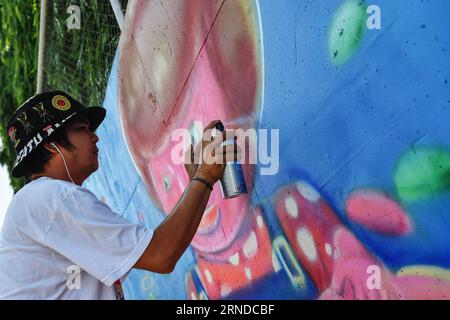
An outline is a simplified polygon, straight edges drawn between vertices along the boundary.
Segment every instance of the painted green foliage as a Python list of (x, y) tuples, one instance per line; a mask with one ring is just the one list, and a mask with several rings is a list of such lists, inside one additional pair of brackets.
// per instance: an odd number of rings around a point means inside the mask
[(409, 151), (402, 156), (397, 167), (394, 178), (397, 191), (399, 196), (406, 201), (410, 201), (424, 199), (432, 196), (436, 193), (450, 190), (450, 153), (437, 148), (417, 148)]
[(334, 15), (329, 34), (329, 51), (330, 57), (334, 64), (340, 66), (347, 62), (354, 54), (358, 48), (363, 37), (366, 24), (367, 15), (366, 14), (366, 5), (363, 0), (345, 0)]

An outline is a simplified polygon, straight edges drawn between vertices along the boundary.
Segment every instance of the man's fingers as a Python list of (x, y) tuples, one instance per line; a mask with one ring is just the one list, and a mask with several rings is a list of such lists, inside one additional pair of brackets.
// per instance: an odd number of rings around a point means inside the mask
[(218, 155), (228, 154), (241, 153), (242, 151), (240, 147), (236, 144), (228, 144), (220, 147), (216, 147), (215, 150), (214, 148), (215, 152), (214, 154), (220, 154)]
[(216, 127), (216, 123), (217, 124), (221, 121), (219, 120), (214, 120), (209, 123), (208, 124), (203, 131), (211, 130), (215, 128)]
[(215, 128), (216, 124), (222, 121), (219, 120), (214, 120), (210, 122), (204, 129), (205, 132), (206, 130)]
[(237, 145), (233, 144), (234, 145), (225, 145), (221, 147), (216, 148), (214, 157), (216, 158), (216, 161), (220, 161), (220, 163), (232, 162), (238, 159), (240, 160), (242, 158), (242, 154), (240, 149)]
[[(202, 137), (203, 141), (210, 141), (214, 140), (214, 137), (212, 135), (213, 131), (216, 129), (216, 125), (222, 121), (219, 120), (215, 120), (211, 122), (204, 128), (203, 136)], [(221, 132), (219, 131), (216, 132), (215, 137), (219, 136), (217, 132)], [(223, 131), (226, 132), (226, 131), (227, 130)]]
[(187, 164), (191, 164), (193, 160), (193, 150), (192, 145), (189, 145), (186, 149), (184, 155), (184, 163)]
[(234, 138), (236, 135), (234, 131), (235, 130), (226, 130), (216, 135), (214, 139), (211, 143), (214, 148), (221, 145), (223, 143), (230, 144), (234, 144)]
[(204, 129), (202, 135), (202, 141), (205, 142), (209, 142), (213, 140), (212, 133), (216, 125), (217, 124), (221, 121), (219, 120), (213, 120), (215, 121), (211, 121)]
[[(217, 124), (221, 120), (214, 120), (207, 125), (203, 133), (202, 143), (195, 146), (195, 156), (198, 153), (203, 153), (203, 159), (209, 164), (221, 164), (242, 159), (241, 148), (236, 143), (236, 134), (235, 130), (230, 129), (219, 132), (218, 130), (212, 140), (212, 132)], [(199, 152), (198, 147), (204, 150)]]

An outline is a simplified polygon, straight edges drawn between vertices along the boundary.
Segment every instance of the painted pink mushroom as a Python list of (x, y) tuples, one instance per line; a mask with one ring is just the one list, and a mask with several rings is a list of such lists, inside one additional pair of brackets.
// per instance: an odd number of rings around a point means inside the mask
[(312, 278), (314, 282), (320, 291), (324, 290), (329, 284), (331, 278), (333, 267), (333, 253), (334, 251), (332, 237), (333, 231), (340, 223), (336, 216), (327, 203), (313, 187), (305, 181), (298, 181), (297, 183), (284, 187), (277, 192), (276, 203), (276, 210), (283, 229), (296, 254), (300, 261), (302, 266)]
[(398, 236), (407, 234), (412, 231), (412, 224), (407, 214), (400, 205), (385, 194), (374, 190), (364, 189), (353, 191), (348, 198), (346, 206), (346, 210), (350, 219), (357, 223), (358, 223), (381, 234)]
[[(431, 266), (406, 266), (407, 273), (401, 271), (396, 274), (389, 270), (384, 263), (369, 252), (364, 246), (339, 220), (331, 208), (315, 188), (305, 181), (300, 181), (296, 183), (282, 187), (277, 193), (275, 201), (277, 214), (289, 241), (292, 245), (303, 267), (318, 289), (321, 299), (450, 299), (450, 272)], [(396, 209), (396, 214), (386, 215), (385, 225), (404, 226), (406, 214), (390, 200), (385, 197), (380, 202), (385, 205), (379, 205), (371, 210), (390, 208), (386, 203)], [(369, 216), (376, 221), (369, 222), (366, 218), (365, 225), (378, 227), (377, 220), (380, 214), (373, 213)], [(372, 282), (372, 276), (376, 274), (379, 278), (379, 284), (374, 286)], [(400, 232), (391, 232), (391, 234), (403, 234)], [(383, 231), (392, 230), (385, 227)], [(399, 230), (410, 230), (405, 228)]]
[[(320, 299), (344, 299), (348, 300), (352, 299), (400, 299), (404, 300), (419, 299), (450, 299), (450, 289), (449, 272), (447, 271), (446, 279), (428, 275), (419, 268), (415, 267), (419, 271), (414, 274), (394, 274), (379, 260), (369, 253), (355, 237), (347, 230), (342, 226), (334, 232), (334, 244), (338, 253), (335, 258), (334, 265), (334, 270), (330, 286), (322, 292)], [(371, 270), (379, 269), (379, 287), (373, 287), (370, 283)], [(434, 269), (430, 265), (421, 269)]]

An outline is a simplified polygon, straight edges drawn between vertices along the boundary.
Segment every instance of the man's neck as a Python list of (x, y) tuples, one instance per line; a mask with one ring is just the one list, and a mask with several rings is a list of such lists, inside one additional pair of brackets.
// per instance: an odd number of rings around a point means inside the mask
[[(31, 177), (31, 179), (32, 181), (38, 179), (42, 177), (47, 177), (52, 179), (61, 180), (69, 182), (72, 182), (70, 178), (66, 172), (52, 173), (48, 172), (44, 172), (44, 173), (37, 174), (33, 174)], [(78, 182), (75, 178), (73, 182), (74, 183), (81, 186), (82, 182)]]

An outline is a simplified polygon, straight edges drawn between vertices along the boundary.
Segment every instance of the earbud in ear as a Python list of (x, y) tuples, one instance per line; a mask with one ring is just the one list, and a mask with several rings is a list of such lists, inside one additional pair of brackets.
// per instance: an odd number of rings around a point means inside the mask
[(56, 144), (52, 142), (52, 143), (49, 144), (57, 151), (57, 152), (61, 154), (61, 153), (60, 149), (56, 146)]

